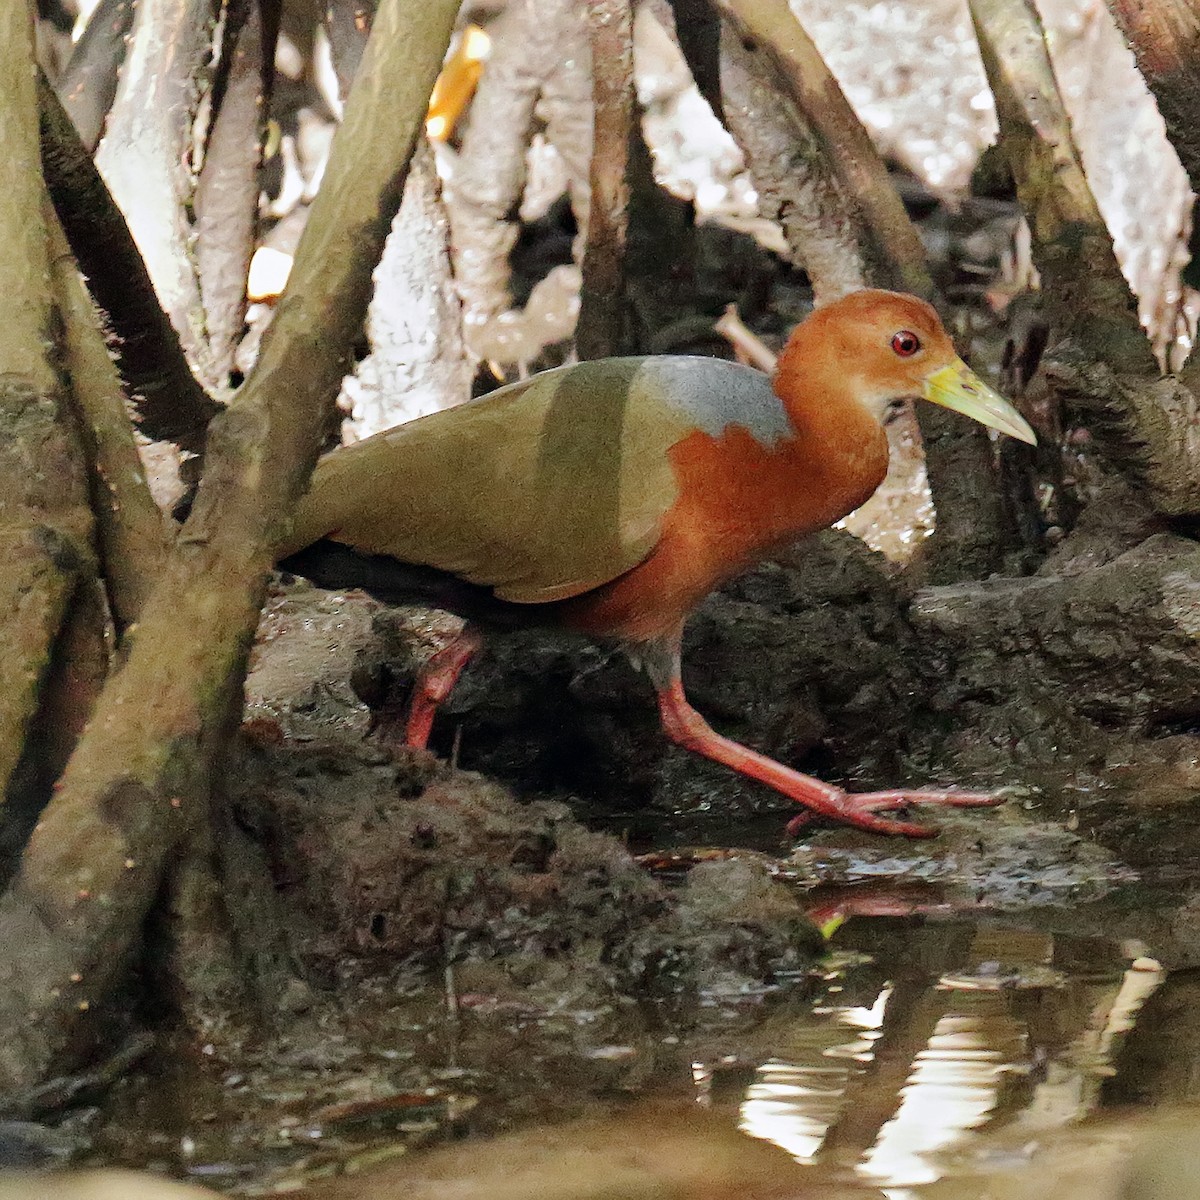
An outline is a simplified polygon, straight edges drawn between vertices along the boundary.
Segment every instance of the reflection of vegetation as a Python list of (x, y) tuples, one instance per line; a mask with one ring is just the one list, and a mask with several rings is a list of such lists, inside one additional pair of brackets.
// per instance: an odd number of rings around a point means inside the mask
[(1117, 1059), (1118, 1072), (1104, 1085), (1104, 1101), (1110, 1104), (1193, 1102), (1200, 1098), (1200, 971), (1192, 968), (1168, 973), (1160, 988), (1146, 1000), (1131, 1031), (1124, 1040)]
[[(1120, 1080), (1139, 1041), (1159, 1041), (1161, 993), (1138, 1010), (1162, 978), (1144, 962), (1124, 971), (1116, 947), (1107, 941), (956, 922), (906, 927), (880, 922), (854, 925), (838, 943), (871, 949), (878, 958), (868, 966), (851, 967), (816, 1007), (821, 1018), (806, 1017), (773, 1034), (773, 1060), (761, 1068), (740, 1109), (744, 1128), (833, 1170), (854, 1167), (883, 1186), (909, 1185), (937, 1177), (938, 1153), (956, 1153), (969, 1133), (987, 1136), (978, 1146), (1005, 1145), (1069, 1126), (1095, 1108), (1102, 1087), (1116, 1099), (1133, 1099), (1128, 1090), (1113, 1089), (1114, 1054)], [(1141, 1101), (1188, 1098), (1156, 1088), (1135, 1094)]]

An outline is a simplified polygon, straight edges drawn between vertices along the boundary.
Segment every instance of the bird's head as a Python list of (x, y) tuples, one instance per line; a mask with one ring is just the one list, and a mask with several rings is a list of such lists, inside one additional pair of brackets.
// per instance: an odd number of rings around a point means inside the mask
[(1016, 409), (961, 361), (933, 306), (913, 296), (880, 290), (860, 290), (818, 309), (796, 328), (779, 358), (775, 387), (781, 398), (812, 393), (814, 382), (827, 381), (865, 407), (883, 425), (894, 419), (907, 401), (920, 398), (947, 407), (1019, 440), (1036, 445), (1036, 435)]

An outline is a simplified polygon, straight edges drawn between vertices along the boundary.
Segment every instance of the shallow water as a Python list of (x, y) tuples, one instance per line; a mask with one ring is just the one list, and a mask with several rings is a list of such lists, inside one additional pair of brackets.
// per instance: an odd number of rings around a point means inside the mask
[[(1104, 1107), (1107, 1093), (1121, 1080), (1122, 1055), (1135, 1032), (1143, 1040), (1155, 1038), (1154, 1019), (1143, 1006), (1170, 978), (1147, 945), (1071, 932), (1076, 909), (1041, 910), (1038, 921), (999, 921), (988, 917), (852, 918), (834, 935), (833, 946), (849, 958), (834, 971), (810, 1009), (780, 1032), (773, 1053), (723, 1089), (720, 1064), (699, 1064), (698, 1075), (744, 1130), (786, 1148), (799, 1162), (823, 1164), (843, 1183), (852, 1177), (897, 1199), (918, 1194), (912, 1190), (990, 1159), (992, 1137), (1008, 1145), (1015, 1133), (1027, 1156), (1032, 1144)], [(1088, 924), (1104, 924), (1104, 911), (1127, 896), (1091, 906)]]
[[(438, 980), (414, 976), (389, 1008), (390, 1034), (364, 1027), (360, 1049), (336, 1041), (232, 1078), (204, 1062), (180, 1061), (171, 1077), (144, 1078), (128, 1088), (110, 1112), (90, 1161), (146, 1166), (244, 1195), (315, 1185), (350, 1166), (359, 1170), (454, 1134), (483, 1136), (569, 1117), (584, 1096), (590, 1111), (621, 1113), (633, 1096), (707, 1109), (811, 1167), (804, 1195), (816, 1198), (856, 1194), (913, 1200), (938, 1180), (962, 1180), (953, 1196), (992, 1195), (978, 1180), (998, 1172), (1031, 1186), (1082, 1119), (1118, 1112), (1101, 1141), (1121, 1154), (1140, 1108), (1163, 1101), (1186, 1102), (1200, 1094), (1200, 954), (1200, 910), (1176, 885), (1117, 877), (1040, 890), (1034, 903), (1006, 908), (954, 883), (913, 881), (902, 865), (889, 877), (876, 860), (868, 883), (828, 884), (805, 893), (810, 912), (831, 931), (828, 956), (817, 970), (747, 995), (715, 989), (700, 997), (699, 1012), (590, 1011), (566, 994), (554, 1003), (477, 990), (472, 978), (444, 982), (457, 990), (450, 1020)], [(820, 861), (844, 873), (847, 860), (824, 849)], [(396, 1097), (385, 1104), (374, 1099), (384, 1078)]]
[[(1193, 887), (1196, 841), (1192, 816), (1180, 810), (1178, 821), (1160, 813), (1161, 829), (1126, 844), (1131, 866), (1088, 838), (1055, 824), (1028, 824), (1017, 814), (976, 827), (980, 837), (956, 838), (952, 816), (946, 844), (840, 840), (796, 852), (791, 861), (829, 882), (805, 893), (810, 915), (832, 933), (825, 978), (806, 1006), (772, 1029), (772, 1045), (752, 1063), (697, 1062), (698, 1102), (718, 1106), (743, 1130), (785, 1148), (798, 1162), (820, 1167), (811, 1195), (842, 1195), (847, 1185), (898, 1200), (933, 1194), (958, 1197), (1039, 1196), (1046, 1170), (1070, 1163), (1083, 1177), (1057, 1180), (1064, 1196), (1099, 1197), (1101, 1176), (1115, 1188), (1148, 1114), (1200, 1100), (1200, 890)], [(1200, 1123), (1185, 1107), (1184, 1118), (1193, 1132)], [(1190, 1168), (1200, 1180), (1200, 1153)]]

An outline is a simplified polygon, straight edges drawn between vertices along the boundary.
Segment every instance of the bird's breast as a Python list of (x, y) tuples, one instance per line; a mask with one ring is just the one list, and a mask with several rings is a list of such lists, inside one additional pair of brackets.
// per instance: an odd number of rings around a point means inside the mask
[(680, 440), (668, 451), (678, 484), (678, 498), (663, 518), (661, 537), (649, 556), (625, 575), (573, 602), (566, 623), (592, 633), (643, 641), (672, 632), (706, 594), (782, 545), (832, 524), (865, 501), (876, 489), (887, 471), (887, 438), (879, 425), (864, 414), (864, 420), (852, 420), (825, 430), (804, 429), (766, 446), (742, 426), (730, 425), (717, 436), (696, 430)]

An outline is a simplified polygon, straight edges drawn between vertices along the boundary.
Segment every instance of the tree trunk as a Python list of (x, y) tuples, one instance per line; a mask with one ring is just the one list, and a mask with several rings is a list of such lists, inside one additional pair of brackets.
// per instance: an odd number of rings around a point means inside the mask
[(53, 345), (50, 267), (42, 210), (44, 187), (38, 168), (38, 131), (32, 19), (23, 3), (0, 6), (0, 144), (5, 148), (0, 160), (0, 292), (6, 299), (5, 320), (0, 324), (0, 610), (7, 620), (0, 642), (0, 798), (4, 795), (22, 752), (23, 739), (38, 708), (55, 638), (77, 587), (94, 574), (90, 543), (92, 527), (83, 472), (63, 411), (60, 385), (48, 356)]
[(135, 949), (173, 852), (207, 822), (213, 781), (210, 770), (241, 684), (274, 550), (317, 453), (350, 346), (363, 321), (373, 268), (399, 201), (405, 171), (453, 26), (458, 4), (391, 0), (377, 17), (360, 83), (355, 89), (297, 255), (293, 275), (255, 369), (234, 405), (213, 425), (209, 462), (194, 509), (130, 639), (128, 659), (105, 691), (55, 794), (27, 848), (20, 873), (0, 903), (0, 1023), (13, 1032), (0, 1049), (0, 1088), (20, 1086), (85, 1055)]
[(581, 266), (581, 299), (575, 341), (581, 360), (617, 355), (628, 350), (628, 305), (625, 276), (628, 234), (630, 138), (635, 112), (633, 69), (633, 16), (631, 0), (601, 0), (589, 7), (593, 93), (593, 129), (587, 233)]

